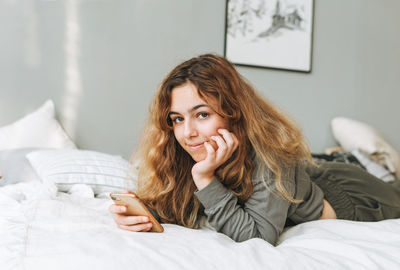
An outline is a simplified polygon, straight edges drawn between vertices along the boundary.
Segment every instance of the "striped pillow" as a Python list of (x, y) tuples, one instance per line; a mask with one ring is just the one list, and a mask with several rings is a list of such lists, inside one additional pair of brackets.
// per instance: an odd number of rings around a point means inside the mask
[(135, 191), (137, 187), (137, 180), (128, 176), (129, 162), (121, 157), (93, 151), (73, 149), (61, 149), (57, 150), (41, 150), (30, 153), (26, 156), (32, 166), (43, 182), (51, 182), (56, 184), (59, 191), (68, 192), (74, 184), (85, 184), (90, 186), (96, 195), (101, 193), (118, 192), (125, 190), (131, 190)]

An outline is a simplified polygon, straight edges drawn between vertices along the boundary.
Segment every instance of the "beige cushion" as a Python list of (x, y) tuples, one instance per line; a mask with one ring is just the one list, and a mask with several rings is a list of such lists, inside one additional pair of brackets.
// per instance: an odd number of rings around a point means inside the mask
[(342, 117), (336, 117), (331, 122), (332, 131), (335, 138), (345, 151), (349, 151), (358, 150), (367, 155), (370, 159), (387, 168), (390, 172), (395, 173), (397, 178), (400, 179), (400, 156), (393, 147), (389, 145), (380, 133), (373, 127), (365, 123), (348, 118)]

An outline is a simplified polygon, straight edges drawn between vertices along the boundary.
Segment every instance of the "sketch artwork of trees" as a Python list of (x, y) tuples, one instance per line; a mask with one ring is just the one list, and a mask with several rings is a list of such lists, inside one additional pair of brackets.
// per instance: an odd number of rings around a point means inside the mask
[[(291, 1), (277, 0), (273, 1), (269, 0), (230, 0), (228, 8), (228, 17), (227, 24), (228, 34), (234, 38), (239, 32), (243, 37), (260, 38), (269, 37), (281, 29), (287, 29), (293, 31), (304, 31), (304, 4), (298, 3), (300, 1)], [(257, 27), (256, 24), (259, 25), (261, 21), (261, 26)]]
[(227, 5), (225, 55), (236, 64), (294, 70), (309, 72), (311, 67), (312, 29), (313, 5), (313, 0), (229, 0)]

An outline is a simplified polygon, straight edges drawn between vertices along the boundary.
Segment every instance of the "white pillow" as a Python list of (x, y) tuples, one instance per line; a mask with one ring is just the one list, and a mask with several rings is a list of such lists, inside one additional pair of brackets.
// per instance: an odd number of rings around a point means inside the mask
[(37, 147), (38, 148), (76, 148), (75, 144), (70, 139), (58, 122), (55, 117), (55, 110), (53, 101), (47, 100), (40, 108), (11, 124), (0, 128), (0, 150), (19, 148)]
[(128, 178), (127, 173), (129, 166), (129, 162), (121, 157), (93, 151), (73, 149), (65, 149), (61, 150), (41, 150), (30, 153), (26, 156), (32, 166), (44, 183), (48, 182), (55, 183), (60, 191), (69, 192), (74, 184), (85, 184), (91, 187), (96, 195), (101, 193), (118, 192), (125, 190), (130, 190), (135, 191), (137, 186), (137, 179)]
[(390, 172), (395, 173), (397, 178), (400, 179), (400, 157), (394, 148), (389, 145), (376, 129), (364, 123), (351, 119), (343, 117), (337, 117), (332, 120), (331, 123), (333, 134), (335, 138), (343, 148), (346, 151), (350, 152), (354, 150), (358, 150), (363, 153), (367, 154), (370, 159), (386, 167)]

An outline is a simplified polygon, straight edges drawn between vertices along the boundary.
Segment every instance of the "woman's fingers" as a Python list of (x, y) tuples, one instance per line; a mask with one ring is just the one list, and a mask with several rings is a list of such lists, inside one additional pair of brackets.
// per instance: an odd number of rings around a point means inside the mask
[[(217, 131), (222, 135), (215, 135), (210, 137), (210, 141), (204, 143), (205, 148), (207, 152), (207, 157), (203, 160), (198, 162), (192, 169), (192, 174), (194, 179), (202, 179), (209, 178), (209, 176), (214, 174), (215, 169), (217, 168), (227, 160), (231, 157), (238, 145), (238, 140), (234, 134), (225, 129), (221, 129)], [(213, 140), (217, 146), (214, 145)]]
[(130, 231), (148, 231), (152, 228), (152, 224), (147, 216), (128, 216), (124, 214), (126, 211), (126, 206), (122, 205), (117, 205), (113, 204), (109, 206), (109, 210), (113, 215), (114, 213), (114, 220), (118, 226), (119, 228)]
[(149, 223), (145, 223), (129, 226), (118, 224), (118, 227), (125, 230), (137, 232), (143, 231), (144, 232), (151, 230), (152, 226), (152, 224), (150, 221)]
[(214, 149), (210, 143), (209, 142), (205, 142), (204, 145), (206, 149), (207, 153), (207, 159), (215, 159), (215, 155), (216, 153)]
[(232, 137), (233, 133), (230, 133), (228, 130), (224, 129), (218, 129), (218, 133), (220, 133), (223, 137), (223, 138), (225, 141), (229, 149), (230, 148), (234, 145), (233, 135)]
[(153, 223), (149, 222), (149, 218), (145, 216), (129, 216), (117, 214), (115, 216), (114, 214), (114, 219), (117, 224), (118, 227), (125, 230), (138, 232), (141, 231), (148, 231), (152, 228), (152, 224)]
[(221, 155), (224, 156), (228, 149), (228, 147), (224, 139), (220, 136), (211, 136), (211, 140), (212, 139), (216, 142), (218, 147), (217, 152), (217, 157), (221, 157)]
[(126, 206), (121, 205), (111, 204), (109, 207), (109, 211), (114, 214), (121, 214), (126, 212)]
[(212, 138), (216, 143), (218, 147), (216, 151), (216, 161), (218, 162), (222, 161), (223, 162), (227, 160), (232, 154), (236, 149), (239, 143), (238, 140), (234, 134), (225, 129), (219, 129), (218, 132), (223, 136), (211, 136), (211, 140)]
[(114, 219), (117, 224), (124, 225), (128, 225), (126, 226), (149, 222), (149, 218), (145, 216), (129, 216), (117, 214), (115, 216), (114, 214)]
[(238, 144), (238, 140), (234, 134), (225, 129), (218, 129), (218, 131), (223, 137), (227, 145), (230, 150), (234, 150), (232, 152), (237, 149)]

